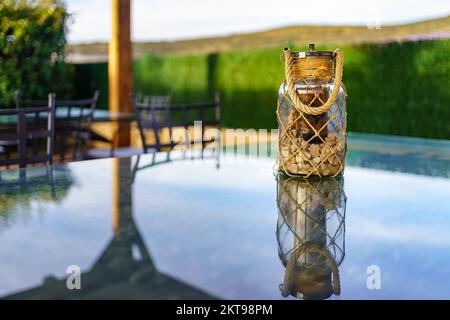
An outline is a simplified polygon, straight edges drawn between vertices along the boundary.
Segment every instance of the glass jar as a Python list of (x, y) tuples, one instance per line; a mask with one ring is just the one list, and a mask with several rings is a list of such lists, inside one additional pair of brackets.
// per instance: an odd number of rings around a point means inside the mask
[(285, 268), (284, 281), (280, 286), (281, 294), (285, 297), (289, 295), (304, 299), (324, 299), (329, 297), (333, 294), (340, 295), (340, 280), (338, 268), (344, 259), (345, 253), (345, 223), (346, 197), (343, 186), (344, 181), (342, 176), (321, 178), (317, 177), (311, 177), (307, 179), (292, 177), (280, 173), (277, 177), (277, 198), (278, 216), (276, 236), (277, 235), (279, 257)]
[(310, 52), (292, 52), (288, 49), (284, 50), (286, 80), (280, 85), (277, 112), (279, 128), (278, 163), (278, 169), (289, 175), (299, 175), (307, 177), (311, 175), (322, 176), (335, 176), (343, 173), (346, 149), (346, 93), (342, 82), (343, 62), (343, 55), (338, 49), (334, 52), (314, 50), (314, 45), (310, 45)]

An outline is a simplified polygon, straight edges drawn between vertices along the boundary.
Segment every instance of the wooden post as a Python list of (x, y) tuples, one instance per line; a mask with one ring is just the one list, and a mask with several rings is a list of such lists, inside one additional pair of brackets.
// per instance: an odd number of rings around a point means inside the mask
[[(131, 38), (131, 0), (112, 0), (112, 35), (109, 44), (109, 62), (108, 66), (109, 88), (109, 107), (111, 112), (132, 112), (132, 108), (130, 100), (130, 95), (132, 91), (132, 61)], [(117, 141), (115, 143), (116, 147), (125, 146), (130, 145), (130, 130), (129, 123), (124, 122), (116, 124), (116, 129), (120, 130)]]

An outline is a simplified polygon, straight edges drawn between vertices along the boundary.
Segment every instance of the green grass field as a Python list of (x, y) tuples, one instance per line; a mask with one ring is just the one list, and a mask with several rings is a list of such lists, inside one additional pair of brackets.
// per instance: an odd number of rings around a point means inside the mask
[[(450, 39), (444, 40), (381, 44), (341, 45), (345, 57), (344, 80), (348, 93), (348, 127), (350, 131), (450, 139)], [(237, 51), (209, 54), (167, 54), (163, 55), (147, 54), (134, 61), (134, 91), (146, 94), (172, 94), (174, 102), (193, 102), (211, 99), (215, 90), (221, 93), (223, 102), (222, 115), (224, 126), (228, 127), (259, 128), (272, 128), (277, 127), (275, 113), (278, 87), (283, 80), (283, 63), (280, 59), (281, 47), (260, 49), (245, 49)], [(77, 86), (76, 96), (89, 96), (94, 88), (100, 88), (102, 92), (101, 106), (107, 107), (107, 63), (76, 65), (72, 75)], [(318, 45), (318, 49), (335, 49), (338, 45)]]

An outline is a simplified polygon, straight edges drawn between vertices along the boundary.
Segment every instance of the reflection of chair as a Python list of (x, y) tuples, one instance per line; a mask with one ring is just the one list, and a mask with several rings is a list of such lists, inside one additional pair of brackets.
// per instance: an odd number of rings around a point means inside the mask
[[(33, 190), (36, 185), (40, 189), (42, 184), (46, 184), (50, 187), (52, 198), (55, 193), (55, 189), (54, 170), (53, 166), (40, 166), (39, 174), (35, 174), (31, 177), (27, 177), (27, 169), (22, 169), (18, 171), (12, 170), (8, 171), (0, 172), (0, 188), (1, 194), (5, 194), (16, 193), (18, 190), (20, 193), (24, 193), (29, 189)], [(35, 171), (39, 168), (36, 168)], [(18, 173), (14, 174), (11, 173)]]
[(0, 171), (0, 227), (8, 223), (11, 217), (18, 215), (28, 216), (26, 213), (32, 200), (35, 203), (58, 202), (65, 197), (74, 181), (74, 179), (69, 168), (63, 164), (58, 166), (41, 166), (16, 170)]
[(345, 256), (345, 218), (346, 198), (343, 188), (343, 177), (329, 178), (311, 178), (307, 179), (287, 177), (281, 174), (277, 177), (277, 202), (279, 213), (279, 217), (277, 225), (277, 239), (279, 247), (279, 256), (286, 269), (283, 283), (280, 287), (283, 296), (291, 295), (305, 299), (324, 299), (329, 297), (333, 294), (340, 295), (340, 280), (338, 268)]
[[(54, 134), (55, 108), (55, 98), (54, 94), (49, 94), (48, 101), (40, 105), (36, 105), (30, 108), (25, 108), (0, 110), (0, 116), (11, 117), (17, 118), (17, 131), (14, 133), (4, 132), (0, 132), (0, 143), (4, 147), (9, 146), (4, 159), (0, 159), (0, 166), (18, 165), (23, 168), (29, 164), (43, 163), (52, 164), (53, 160)], [(46, 145), (44, 154), (40, 154), (41, 147), (39, 141), (45, 140)], [(11, 158), (12, 146), (17, 148), (16, 156)], [(43, 128), (41, 120), (44, 114), (47, 123)]]
[[(99, 90), (94, 92), (93, 97), (88, 99), (68, 100), (55, 100), (56, 111), (58, 118), (56, 121), (56, 132), (59, 136), (58, 143), (61, 161), (64, 161), (68, 152), (70, 151), (72, 159), (82, 158), (85, 148), (91, 137), (90, 127), (97, 103), (99, 95)], [(32, 107), (43, 103), (39, 100), (27, 100), (23, 99), (20, 91), (16, 91), (16, 104), (17, 108)]]
[(32, 218), (33, 205), (37, 205), (41, 207), (51, 203), (59, 203), (65, 198), (74, 182), (74, 178), (71, 173), (70, 168), (64, 165), (52, 166), (39, 166), (17, 170), (10, 170), (0, 171), (0, 233), (18, 220), (25, 221)]
[[(136, 97), (132, 96), (132, 102), (135, 112), (144, 151), (146, 153), (152, 150), (160, 151), (165, 150), (170, 150), (179, 145), (194, 145), (201, 144), (203, 148), (209, 143), (215, 141), (216, 137), (204, 137), (205, 127), (213, 127), (220, 130), (220, 96), (216, 94), (215, 101), (207, 103), (187, 104), (172, 105), (166, 104), (157, 104), (150, 101), (138, 102)], [(194, 139), (189, 139), (189, 128), (193, 127), (195, 121), (201, 121), (201, 137), (197, 140), (194, 132)], [(176, 128), (185, 128), (185, 142), (176, 141), (173, 133)], [(154, 142), (149, 142), (149, 136), (153, 137)], [(164, 131), (169, 135), (165, 140), (164, 136)]]
[(200, 149), (197, 153), (195, 152), (189, 153), (184, 150), (178, 151), (157, 153), (156, 151), (153, 151), (148, 159), (150, 159), (149, 163), (141, 164), (142, 160), (141, 155), (137, 155), (136, 161), (132, 167), (131, 172), (131, 182), (135, 181), (137, 173), (142, 170), (169, 163), (178, 161), (195, 160), (212, 159), (216, 160), (215, 167), (220, 170), (220, 150), (217, 145), (214, 148), (209, 150), (212, 153), (207, 154), (204, 148)]

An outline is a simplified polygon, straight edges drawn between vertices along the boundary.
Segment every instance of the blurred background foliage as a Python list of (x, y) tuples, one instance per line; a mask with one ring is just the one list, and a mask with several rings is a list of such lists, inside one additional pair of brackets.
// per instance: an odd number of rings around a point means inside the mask
[[(348, 93), (348, 117), (349, 131), (450, 139), (450, 82), (450, 39), (395, 43), (316, 46), (320, 50), (333, 50), (339, 46), (345, 55), (344, 80)], [(190, 102), (212, 100), (214, 90), (222, 94), (222, 119), (225, 127), (260, 128), (273, 128), (277, 127), (275, 112), (278, 88), (283, 80), (283, 63), (280, 59), (281, 48), (245, 49), (237, 51), (207, 54), (167, 54), (163, 55), (147, 54), (134, 60), (134, 91), (150, 95), (172, 94), (174, 102)], [(100, 106), (107, 109), (107, 63), (95, 63), (74, 65), (75, 69), (72, 75), (78, 93), (88, 96), (98, 87), (102, 92)], [(292, 49), (307, 49), (295, 44)]]
[(59, 94), (69, 94), (71, 86), (66, 77), (69, 71), (64, 63), (65, 54), (67, 21), (69, 16), (63, 1), (57, 0), (1, 0), (0, 6), (0, 105), (10, 107), (13, 101), (14, 90), (20, 89), (27, 98), (44, 98), (50, 91)]

